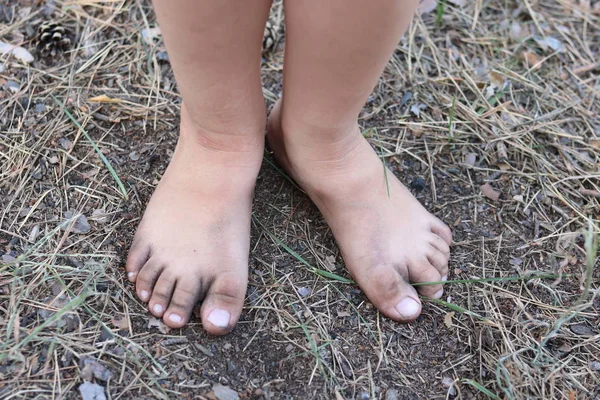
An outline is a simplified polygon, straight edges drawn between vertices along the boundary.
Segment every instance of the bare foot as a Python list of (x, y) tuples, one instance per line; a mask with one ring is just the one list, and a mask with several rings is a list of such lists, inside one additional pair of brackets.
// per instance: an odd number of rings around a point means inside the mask
[(251, 204), (253, 190), (262, 159), (264, 139), (263, 134), (237, 136), (234, 141), (231, 134), (207, 132), (193, 123), (182, 105), (182, 117), (180, 138), (172, 160), (151, 198), (137, 232), (127, 260), (128, 279), (135, 283), (137, 296), (148, 305), (149, 311), (171, 327), (178, 328), (187, 323), (197, 302), (203, 300), (201, 314), (203, 326), (211, 334), (224, 334), (233, 329), (241, 313), (247, 284)]
[(409, 283), (441, 281), (447, 279), (449, 254), (452, 237), (450, 229), (437, 218), (426, 211), (422, 206), (391, 172), (387, 171), (387, 184), (381, 160), (361, 134), (357, 124), (344, 132), (335, 134), (318, 126), (309, 126), (288, 121), (281, 122), (280, 105), (277, 104), (269, 117), (268, 128), (268, 142), (278, 162), (304, 189), (319, 208), (332, 230), (349, 271), (370, 300), (382, 313), (394, 320), (406, 322), (416, 319), (422, 310), (417, 291), (422, 295), (439, 298), (443, 295), (442, 285), (419, 286), (416, 291)]

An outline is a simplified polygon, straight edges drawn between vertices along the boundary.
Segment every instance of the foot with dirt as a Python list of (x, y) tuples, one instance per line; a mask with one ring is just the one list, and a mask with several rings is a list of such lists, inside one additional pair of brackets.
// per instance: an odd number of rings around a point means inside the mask
[(281, 103), (277, 103), (269, 118), (268, 129), (268, 141), (277, 161), (303, 188), (318, 207), (332, 230), (349, 271), (370, 300), (383, 314), (396, 321), (407, 322), (415, 320), (421, 312), (421, 303), (417, 293), (439, 299), (443, 293), (442, 284), (419, 286), (416, 291), (410, 283), (437, 282), (447, 280), (449, 252), (452, 236), (450, 229), (441, 221), (426, 211), (422, 206), (391, 172), (385, 170), (381, 161), (355, 124), (340, 131), (300, 123), (292, 116), (282, 115)]
[[(241, 314), (247, 283), (251, 206), (253, 190), (263, 155), (263, 139), (261, 135), (244, 135), (245, 140), (232, 140), (231, 135), (207, 131), (195, 125), (182, 105), (180, 139), (171, 162), (150, 201), (136, 234), (126, 265), (130, 281), (135, 282), (137, 296), (148, 305), (149, 311), (172, 328), (179, 328), (187, 323), (197, 302), (203, 300), (201, 314), (203, 327), (211, 334), (226, 334), (233, 328)], [(230, 144), (235, 143), (234, 150)]]

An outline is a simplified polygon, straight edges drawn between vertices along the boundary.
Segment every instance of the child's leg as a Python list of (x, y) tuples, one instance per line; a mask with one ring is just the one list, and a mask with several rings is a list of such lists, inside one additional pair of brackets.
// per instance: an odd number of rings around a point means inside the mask
[(135, 237), (126, 265), (130, 280), (135, 282), (138, 296), (149, 303), (149, 310), (171, 327), (182, 327), (188, 320), (196, 302), (203, 299), (202, 320), (205, 329), (214, 334), (222, 334), (231, 330), (239, 318), (246, 290), (252, 192), (262, 159), (266, 118), (260, 79), (260, 58), (262, 37), (270, 4), (269, 0), (242, 2), (234, 0), (206, 1), (182, 0), (155, 0), (154, 4), (184, 102), (181, 108), (180, 138), (172, 160), (152, 197)]
[[(381, 160), (360, 133), (357, 122), (359, 113), (397, 43), (407, 27), (417, 5), (417, 0), (384, 0), (380, 1), (358, 0), (290, 0), (285, 2), (286, 22), (286, 46), (283, 97), (269, 118), (269, 141), (279, 161), (307, 192), (320, 209), (330, 226), (339, 244), (347, 267), (371, 301), (388, 317), (401, 321), (414, 320), (420, 312), (420, 303), (416, 291), (408, 282), (439, 281), (446, 278), (451, 232), (441, 221), (427, 212), (393, 174), (387, 173), (387, 184)], [(442, 285), (419, 287), (418, 292), (427, 296), (442, 297)]]

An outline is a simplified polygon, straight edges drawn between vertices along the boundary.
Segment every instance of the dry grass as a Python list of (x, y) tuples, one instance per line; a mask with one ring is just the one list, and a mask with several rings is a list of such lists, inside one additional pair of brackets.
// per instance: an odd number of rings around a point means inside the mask
[[(436, 398), (579, 399), (600, 397), (600, 306), (597, 262), (592, 242), (600, 230), (600, 6), (587, 1), (553, 0), (542, 2), (475, 2), (462, 6), (451, 2), (416, 19), (391, 60), (363, 114), (362, 123), (382, 157), (405, 182), (424, 178), (426, 189), (417, 197), (453, 227), (457, 241), (451, 261), (452, 279), (443, 302), (429, 302), (419, 323), (401, 327), (381, 317), (348, 280), (329, 231), (308, 200), (267, 161), (257, 187), (248, 303), (240, 325), (228, 338), (207, 338), (196, 320), (186, 330), (166, 332), (135, 299), (120, 267), (147, 197), (163, 171), (176, 135), (179, 98), (160, 37), (146, 42), (140, 31), (156, 26), (149, 4), (141, 1), (91, 1), (11, 2), (0, 8), (0, 40), (32, 49), (31, 34), (42, 21), (57, 20), (70, 30), (74, 41), (71, 50), (54, 58), (35, 53), (36, 61), (27, 66), (6, 55), (0, 57), (0, 194), (0, 398), (72, 398), (85, 378), (99, 383), (112, 398), (171, 397), (206, 398), (215, 383), (227, 384), (245, 397), (352, 398), (388, 398), (395, 389), (401, 398)], [(270, 103), (278, 97), (284, 52), (281, 44), (264, 59), (265, 96)], [(537, 273), (567, 274), (558, 279), (480, 280), (486, 278), (527, 277)], [(499, 192), (498, 201), (482, 196), (484, 182)], [(116, 100), (110, 104), (89, 101), (100, 94)], [(69, 117), (67, 110), (91, 138), (91, 142)], [(7, 88), (4, 81), (17, 82), (18, 89)], [(77, 213), (86, 215), (90, 230)], [(51, 95), (66, 104), (58, 107)]]

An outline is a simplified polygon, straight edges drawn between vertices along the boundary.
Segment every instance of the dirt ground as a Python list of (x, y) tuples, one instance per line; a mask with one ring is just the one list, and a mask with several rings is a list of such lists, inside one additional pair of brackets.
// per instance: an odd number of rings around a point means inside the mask
[[(330, 231), (310, 199), (281, 172), (267, 153), (255, 193), (248, 293), (242, 318), (232, 334), (219, 338), (206, 335), (196, 317), (184, 329), (170, 330), (148, 313), (125, 278), (123, 262), (144, 207), (167, 164), (177, 139), (180, 97), (150, 4), (145, 1), (111, 1), (5, 0), (0, 3), (0, 41), (13, 45), (0, 59), (0, 399), (26, 398), (341, 399), (600, 399), (600, 275), (593, 243), (600, 229), (600, 2), (585, 0), (422, 2), (418, 15), (395, 52), (361, 116), (361, 127), (384, 161), (428, 208), (452, 227), (454, 234), (449, 280), (442, 301), (424, 300), (424, 310), (417, 322), (402, 326), (381, 316), (349, 278)], [(265, 98), (270, 106), (280, 94), (284, 51), (284, 26), (279, 3), (272, 12), (274, 46), (263, 54), (263, 77)], [(39, 30), (44, 21), (58, 24), (45, 27), (65, 40), (47, 45)], [(33, 62), (13, 48), (16, 44), (31, 52)]]

